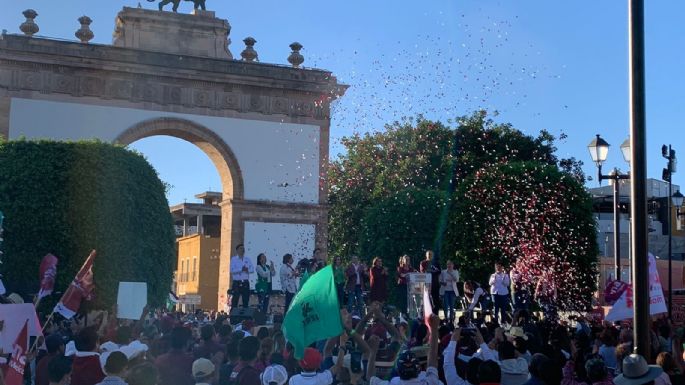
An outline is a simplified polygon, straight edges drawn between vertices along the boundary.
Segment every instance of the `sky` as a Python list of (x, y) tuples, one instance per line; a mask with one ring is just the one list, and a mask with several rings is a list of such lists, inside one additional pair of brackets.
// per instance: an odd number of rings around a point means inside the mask
[[(514, 1), (467, 0), (395, 1), (375, 0), (318, 1), (296, 0), (290, 2), (242, 0), (207, 0), (207, 7), (232, 25), (230, 50), (236, 58), (244, 47), (242, 38), (254, 36), (261, 63), (287, 64), (290, 42), (299, 41), (303, 46), (304, 66), (331, 70), (341, 82), (351, 86), (344, 97), (334, 103), (331, 127), (331, 154), (341, 154), (340, 138), (353, 134), (381, 130), (386, 123), (421, 114), (426, 118), (447, 122), (484, 108), (495, 121), (510, 124), (529, 135), (536, 135), (543, 129), (565, 139), (557, 141), (559, 157), (575, 157), (585, 162), (585, 173), (594, 177), (597, 169), (589, 157), (587, 146), (597, 133), (612, 145), (604, 170), (616, 167), (627, 172), (619, 147), (629, 134), (627, 2), (578, 0), (565, 2), (542, 0)], [(684, 53), (681, 42), (685, 29), (679, 15), (685, 14), (685, 2), (677, 0), (647, 2), (645, 12), (648, 176), (659, 179), (667, 161), (661, 157), (661, 144), (670, 144), (685, 160), (685, 132), (680, 125), (681, 109), (685, 107)], [(64, 0), (3, 0), (0, 28), (18, 34), (24, 8), (34, 8), (38, 13), (39, 35), (75, 40), (74, 32), (80, 27), (76, 19), (84, 14), (93, 18), (94, 43), (110, 44), (116, 14), (124, 6), (138, 6), (138, 0), (102, 1)], [(133, 143), (131, 147), (143, 153), (171, 187), (168, 197), (170, 204), (194, 200), (195, 193), (220, 187), (218, 174), (205, 154), (190, 144), (170, 137), (152, 137)], [(685, 185), (685, 169), (673, 177), (674, 184)], [(193, 3), (182, 2), (180, 12), (190, 12)], [(154, 9), (156, 4), (141, 0), (142, 7)], [(596, 178), (586, 185), (597, 187)]]

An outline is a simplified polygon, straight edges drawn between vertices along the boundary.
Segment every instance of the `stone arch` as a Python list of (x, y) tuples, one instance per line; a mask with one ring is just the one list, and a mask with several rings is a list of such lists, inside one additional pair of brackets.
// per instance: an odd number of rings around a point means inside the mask
[(197, 146), (208, 156), (217, 169), (222, 183), (223, 200), (226, 201), (235, 199), (242, 200), (244, 196), (244, 184), (241, 170), (236, 157), (228, 145), (216, 134), (204, 126), (186, 119), (165, 117), (142, 121), (132, 126), (119, 135), (114, 142), (120, 144), (127, 145), (143, 138), (160, 135), (166, 135), (185, 140)]

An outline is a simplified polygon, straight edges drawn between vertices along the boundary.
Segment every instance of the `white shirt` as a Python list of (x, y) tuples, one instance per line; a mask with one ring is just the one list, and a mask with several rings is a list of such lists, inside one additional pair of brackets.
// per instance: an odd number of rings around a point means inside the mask
[(490, 293), (494, 295), (508, 295), (509, 293), (510, 279), (508, 274), (503, 272), (501, 273), (494, 273), (490, 276), (489, 283), (491, 287)]
[(459, 280), (459, 274), (458, 270), (454, 269), (450, 272), (450, 271), (446, 269), (442, 271), (440, 278), (440, 282), (445, 284), (440, 286), (440, 294), (444, 295), (445, 291), (453, 291), (456, 295), (458, 292), (458, 288), (457, 290), (456, 284)]
[[(238, 256), (232, 256), (230, 263), (230, 270), (233, 281), (247, 281), (249, 278), (249, 274), (255, 272), (254, 266), (249, 258), (244, 256), (242, 258)], [(242, 270), (244, 266), (248, 268), (247, 273)]]
[(471, 311), (479, 304), (480, 298), (481, 296), (485, 294), (482, 288), (478, 287), (474, 292), (473, 297), (470, 304), (469, 305), (467, 311)]
[(275, 271), (271, 271), (270, 265), (265, 264), (264, 266), (257, 265), (257, 273), (261, 278), (265, 278), (270, 284), (272, 281), (271, 276), (275, 275)]
[(333, 376), (329, 370), (326, 370), (320, 373), (303, 372), (290, 378), (289, 385), (328, 385), (332, 384), (333, 380)]
[(286, 292), (293, 294), (297, 292), (297, 284), (294, 269), (290, 266), (286, 264), (282, 264), (279, 274), (281, 283), (281, 288)]
[(356, 278), (356, 285), (361, 285), (360, 275), (359, 270), (359, 264), (353, 264), (354, 270), (355, 268)]

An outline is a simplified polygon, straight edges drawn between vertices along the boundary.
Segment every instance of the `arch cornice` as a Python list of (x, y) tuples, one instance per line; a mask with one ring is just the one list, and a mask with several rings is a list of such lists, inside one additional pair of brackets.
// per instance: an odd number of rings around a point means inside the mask
[(186, 119), (169, 117), (160, 117), (140, 122), (128, 128), (115, 139), (115, 143), (127, 145), (144, 138), (159, 135), (165, 135), (182, 139), (194, 144), (207, 154), (218, 170), (222, 183), (224, 199), (244, 199), (244, 184), (241, 170), (237, 158), (229, 146), (218, 135), (208, 128), (200, 124)]

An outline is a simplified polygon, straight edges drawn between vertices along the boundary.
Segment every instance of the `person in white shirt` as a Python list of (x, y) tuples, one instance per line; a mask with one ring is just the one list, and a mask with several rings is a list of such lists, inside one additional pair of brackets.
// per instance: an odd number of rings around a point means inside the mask
[(245, 249), (243, 244), (236, 245), (236, 256), (231, 257), (230, 268), (230, 272), (232, 280), (231, 291), (231, 308), (237, 308), (240, 297), (242, 297), (242, 307), (247, 308), (249, 304), (250, 291), (249, 274), (254, 273), (255, 269), (250, 259), (244, 256)]
[(293, 261), (293, 257), (290, 253), (283, 255), (282, 265), (279, 272), (279, 275), (281, 283), (281, 288), (285, 295), (285, 301), (284, 314), (286, 313), (293, 298), (297, 291), (297, 278), (299, 274), (292, 266)]
[(454, 263), (451, 261), (447, 261), (447, 268), (441, 272), (440, 279), (440, 294), (443, 298), (445, 317), (453, 322), (456, 314), (455, 304), (456, 298), (458, 294), (457, 283), (459, 280), (459, 271), (454, 268)]
[[(328, 370), (318, 372), (323, 359), (322, 354), (314, 348), (309, 347), (305, 349), (303, 358), (298, 362), (302, 370), (300, 374), (291, 377), (288, 383), (290, 385), (331, 385), (335, 376), (342, 367), (344, 359), (344, 349), (339, 349), (339, 353), (335, 365)], [(341, 346), (345, 346), (346, 336), (344, 333), (341, 337)]]
[(464, 297), (468, 304), (465, 314), (470, 320), (473, 319), (473, 313), (477, 306), (479, 306), (479, 310), (484, 311), (488, 309), (489, 305), (488, 298), (486, 293), (480, 286), (480, 285), (471, 280), (467, 280), (464, 284)]
[(502, 263), (498, 262), (495, 265), (495, 272), (490, 276), (489, 283), (491, 289), (490, 293), (493, 297), (494, 307), (494, 312), (493, 316), (495, 320), (502, 324), (506, 321), (506, 315), (509, 305), (509, 287), (511, 282), (509, 276), (504, 269)]

